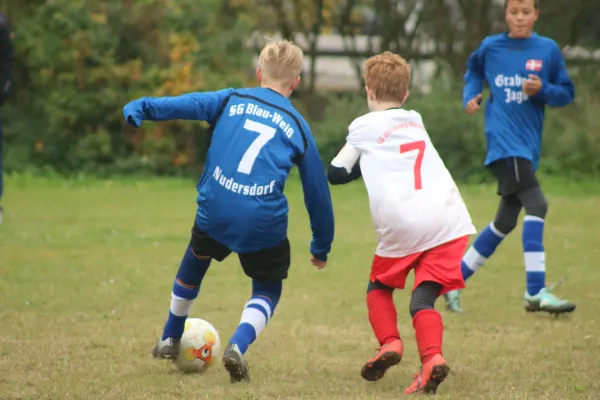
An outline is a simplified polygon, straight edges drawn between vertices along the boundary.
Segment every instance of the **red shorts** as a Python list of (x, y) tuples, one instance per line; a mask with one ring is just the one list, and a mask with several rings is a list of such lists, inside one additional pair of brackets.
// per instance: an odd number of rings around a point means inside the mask
[(461, 270), (461, 261), (468, 244), (468, 236), (464, 236), (431, 249), (403, 257), (393, 258), (374, 256), (370, 277), (371, 282), (379, 282), (387, 286), (397, 289), (404, 289), (406, 279), (410, 271), (414, 268), (415, 276), (413, 290), (423, 282), (428, 281), (436, 282), (443, 285), (440, 296), (450, 291), (465, 288)]

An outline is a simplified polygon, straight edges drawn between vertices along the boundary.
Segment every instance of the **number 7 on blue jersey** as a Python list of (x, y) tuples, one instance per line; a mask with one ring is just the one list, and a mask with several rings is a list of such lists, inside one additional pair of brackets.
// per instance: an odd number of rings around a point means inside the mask
[(259, 135), (248, 148), (242, 157), (236, 171), (249, 175), (257, 157), (261, 150), (276, 134), (276, 129), (267, 125), (252, 120), (246, 119), (244, 125), (244, 129), (253, 132), (258, 133)]

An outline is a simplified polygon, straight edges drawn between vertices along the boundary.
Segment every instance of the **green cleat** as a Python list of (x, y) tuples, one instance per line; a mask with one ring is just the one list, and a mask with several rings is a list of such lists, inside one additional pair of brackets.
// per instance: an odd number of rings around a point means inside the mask
[(463, 310), (460, 305), (460, 290), (454, 290), (444, 294), (444, 297), (446, 301), (446, 309), (451, 312), (457, 313), (461, 313), (464, 311)]
[(566, 300), (557, 297), (552, 293), (552, 289), (557, 285), (544, 288), (535, 296), (531, 296), (525, 291), (524, 304), (526, 312), (539, 312), (537, 311), (547, 312), (551, 314), (556, 314), (569, 313), (575, 310), (576, 305)]

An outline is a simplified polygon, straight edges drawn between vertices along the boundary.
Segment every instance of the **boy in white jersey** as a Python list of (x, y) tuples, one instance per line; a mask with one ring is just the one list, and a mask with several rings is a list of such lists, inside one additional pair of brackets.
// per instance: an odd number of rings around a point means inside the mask
[(363, 176), (369, 196), (371, 216), (378, 236), (378, 246), (373, 260), (367, 292), (367, 302), (370, 322), (381, 347), (376, 355), (365, 364), (361, 372), (363, 378), (372, 382), (382, 378), (388, 368), (400, 362), (403, 351), (403, 344), (397, 326), (397, 315), (392, 296), (394, 289), (403, 289), (407, 275), (412, 269), (416, 272), (410, 307), (410, 311), (422, 364), (421, 370), (404, 393), (435, 393), (438, 386), (446, 377), (450, 369), (442, 355), (443, 322), (434, 306), (436, 299), (449, 291), (464, 288), (460, 265), (470, 235), (476, 232), (467, 209), (451, 176), (429, 138), (419, 113), (400, 108), (407, 99), (411, 68), (401, 56), (388, 52), (367, 59), (364, 73), (368, 105), (371, 112), (353, 121), (350, 126), (346, 144), (330, 164), (328, 178), (331, 184), (343, 184)]

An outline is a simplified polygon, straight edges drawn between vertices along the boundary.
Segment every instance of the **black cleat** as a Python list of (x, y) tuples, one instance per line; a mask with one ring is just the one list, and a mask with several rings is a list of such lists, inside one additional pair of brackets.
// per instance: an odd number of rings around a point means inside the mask
[(167, 338), (164, 340), (160, 340), (155, 346), (152, 351), (153, 358), (159, 358), (172, 360), (176, 360), (179, 355), (180, 349), (180, 339), (176, 338)]
[(227, 347), (223, 355), (223, 362), (225, 369), (229, 372), (230, 376), (230, 382), (233, 383), (250, 380), (249, 375), (249, 367), (237, 345), (233, 344), (227, 345)]

